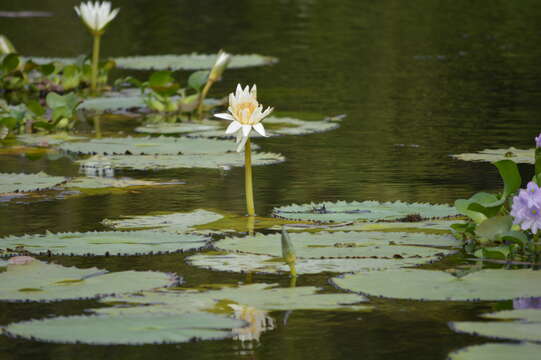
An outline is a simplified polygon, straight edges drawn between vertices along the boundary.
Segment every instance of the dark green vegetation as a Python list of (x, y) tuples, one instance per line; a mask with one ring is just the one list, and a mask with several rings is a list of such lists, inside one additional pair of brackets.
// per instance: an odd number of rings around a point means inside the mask
[[(257, 141), (263, 151), (284, 154), (286, 163), (254, 168), (257, 214), (268, 216), (273, 208), (294, 203), (365, 200), (449, 203), (479, 191), (497, 193), (502, 187), (496, 169), (487, 163), (471, 163), (454, 160), (448, 155), (494, 148), (532, 148), (532, 137), (539, 133), (540, 25), (541, 4), (533, 0), (497, 1), (442, 0), (392, 1), (230, 1), (121, 1), (114, 1), (122, 10), (103, 38), (102, 56), (201, 52), (212, 53), (222, 47), (233, 53), (258, 53), (276, 56), (281, 61), (272, 67), (227, 70), (223, 81), (214, 85), (208, 97), (220, 96), (232, 90), (237, 82), (258, 84), (263, 101), (302, 119), (298, 111), (330, 115), (349, 114), (336, 131), (300, 137), (280, 137)], [(303, 358), (445, 359), (450, 351), (485, 342), (483, 338), (454, 333), (446, 323), (477, 320), (477, 314), (513, 308), (511, 301), (470, 303), (431, 303), (402, 300), (371, 299), (376, 310), (362, 315), (343, 312), (276, 312), (277, 328), (262, 335), (260, 345), (250, 349), (233, 340), (209, 341), (192, 344), (133, 347), (94, 347), (82, 345), (54, 345), (0, 337), (0, 357), (17, 359), (47, 357), (58, 359), (79, 358), (214, 358), (218, 352), (222, 358)], [(244, 214), (242, 168), (223, 172), (200, 169), (180, 169), (149, 173), (152, 181), (184, 180), (185, 185), (115, 194), (20, 204), (16, 201), (0, 205), (0, 236), (29, 233), (104, 230), (101, 220), (161, 211), (186, 211), (199, 208)], [(8, 35), (21, 53), (39, 56), (76, 56), (89, 50), (92, 41), (74, 14), (71, 1), (46, 2), (24, 1), (26, 9), (54, 12), (54, 18), (2, 19), (0, 32)], [(289, 284), (286, 276), (257, 275), (250, 279), (241, 274), (207, 271), (189, 266), (183, 261), (188, 254), (150, 257), (111, 258), (52, 258), (64, 266), (95, 267), (111, 271), (154, 270), (179, 273), (186, 281), (186, 286), (247, 281)], [(1, 325), (50, 315), (82, 315), (83, 310), (100, 306), (96, 301), (49, 304), (0, 304)], [(1, 172), (41, 171), (57, 176), (75, 176), (79, 170), (68, 159), (36, 155), (1, 155)], [(103, 132), (129, 132), (135, 123), (121, 118), (103, 122)], [(328, 275), (300, 275), (297, 285), (327, 286)], [(114, 70), (112, 77), (134, 75), (145, 81), (151, 73)], [(5, 10), (24, 10), (20, 1), (4, 0)], [(518, 166), (524, 180), (533, 177), (532, 166)], [(140, 172), (125, 172), (120, 175), (149, 180)], [(445, 261), (470, 264), (461, 255)]]

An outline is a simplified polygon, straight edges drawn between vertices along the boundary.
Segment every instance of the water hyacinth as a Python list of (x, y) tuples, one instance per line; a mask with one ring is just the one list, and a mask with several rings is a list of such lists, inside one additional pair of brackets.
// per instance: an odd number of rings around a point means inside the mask
[(529, 182), (526, 189), (521, 189), (518, 195), (513, 198), (513, 202), (511, 214), (514, 218), (514, 223), (519, 224), (522, 230), (530, 230), (535, 235), (541, 228), (541, 190), (535, 182)]
[(251, 89), (247, 85), (244, 90), (239, 83), (235, 93), (229, 94), (229, 105), (228, 109), (229, 113), (224, 113), (216, 114), (215, 117), (231, 121), (231, 123), (226, 130), (226, 134), (236, 134), (238, 146), (236, 152), (240, 152), (244, 147), (245, 151), (245, 187), (248, 216), (255, 216), (255, 212), (253, 195), (251, 156), (251, 145), (249, 137), (252, 129), (253, 129), (263, 136), (267, 136), (261, 121), (274, 110), (270, 107), (263, 111), (263, 105), (260, 105), (257, 100), (257, 89), (255, 84)]
[(535, 138), (536, 146), (537, 148), (541, 148), (541, 133), (536, 137)]
[(77, 14), (88, 28), (94, 38), (93, 47), (92, 63), (91, 86), (91, 90), (94, 95), (97, 91), (97, 83), (100, 45), (100, 40), (105, 30), (105, 27), (117, 16), (119, 9), (111, 10), (111, 3), (107, 1), (101, 2), (101, 3), (97, 1), (93, 3), (90, 1), (85, 3), (83, 2), (77, 7), (74, 8)]

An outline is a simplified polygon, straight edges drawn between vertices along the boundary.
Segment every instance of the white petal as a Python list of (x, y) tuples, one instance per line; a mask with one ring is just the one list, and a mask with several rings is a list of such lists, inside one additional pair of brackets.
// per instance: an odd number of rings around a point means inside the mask
[(255, 83), (252, 87), (252, 88), (250, 92), (251, 95), (255, 98), (257, 98), (257, 89)]
[(248, 139), (248, 137), (242, 137), (242, 139), (237, 148), (237, 152), (240, 152), (244, 147)]
[(236, 134), (236, 142), (237, 144), (241, 141), (243, 137), (242, 135), (242, 131), (238, 131)]
[(227, 113), (220, 113), (218, 114), (214, 114), (214, 118), (215, 117), (231, 121), (234, 121), (235, 119), (231, 114)]
[(242, 129), (243, 135), (244, 137), (248, 137), (250, 132), (252, 128), (252, 125), (242, 125)]
[(225, 132), (227, 134), (232, 134), (238, 131), (242, 126), (238, 121), (233, 121), (227, 128)]
[(267, 136), (263, 125), (262, 123), (258, 123), (254, 125), (253, 126), (254, 130), (255, 130), (260, 134), (265, 137)]

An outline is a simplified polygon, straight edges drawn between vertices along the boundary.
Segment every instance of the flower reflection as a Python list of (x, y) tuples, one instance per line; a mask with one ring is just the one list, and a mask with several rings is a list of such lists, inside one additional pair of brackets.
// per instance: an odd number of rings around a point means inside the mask
[(249, 324), (245, 327), (235, 329), (232, 331), (236, 334), (235, 339), (244, 342), (259, 341), (260, 336), (263, 332), (275, 329), (275, 323), (274, 319), (268, 316), (267, 312), (248, 306), (233, 304), (227, 305), (233, 309), (235, 318), (241, 320), (245, 321)]

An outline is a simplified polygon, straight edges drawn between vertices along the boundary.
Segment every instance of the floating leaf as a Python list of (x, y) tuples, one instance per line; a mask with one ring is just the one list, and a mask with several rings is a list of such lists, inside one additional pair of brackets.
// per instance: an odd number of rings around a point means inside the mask
[(65, 188), (88, 189), (122, 188), (135, 187), (143, 187), (165, 185), (170, 183), (164, 184), (157, 182), (125, 178), (94, 177), (79, 177), (71, 180), (64, 185)]
[(0, 239), (0, 247), (5, 248), (17, 249), (17, 251), (26, 251), (33, 254), (45, 254), (49, 253), (57, 255), (138, 255), (156, 253), (165, 253), (192, 250), (200, 248), (206, 245), (207, 238), (203, 236), (186, 234), (181, 236), (176, 234), (158, 231), (149, 231), (119, 232), (100, 232), (47, 234), (43, 235), (27, 235), (19, 237), (10, 236)]
[(486, 149), (476, 153), (466, 153), (455, 155), (450, 155), (455, 158), (466, 161), (477, 161), (494, 162), (502, 160), (511, 160), (516, 163), (526, 163), (535, 164), (534, 154), (536, 149), (518, 149), (511, 147), (507, 149)]
[[(124, 57), (115, 58), (114, 60), (118, 68), (124, 69), (143, 70), (190, 70), (211, 69), (214, 65), (216, 61), (216, 54), (207, 55), (192, 53), (194, 54), (174, 55), (164, 55)], [(276, 58), (253, 54), (251, 55), (233, 55), (231, 61), (228, 66), (229, 69), (269, 65), (274, 63), (278, 60)]]
[[(316, 121), (308, 121), (287, 117), (267, 117), (263, 122), (267, 131), (267, 136), (294, 135), (303, 135), (328, 131), (333, 130), (339, 127), (339, 123), (328, 120)], [(194, 137), (225, 138), (233, 138), (235, 135), (226, 135), (223, 130), (212, 130), (190, 134)], [(253, 137), (262, 137), (261, 135), (254, 131), (251, 135)]]
[(29, 192), (43, 190), (52, 188), (66, 181), (68, 178), (54, 176), (50, 176), (42, 172), (38, 173), (32, 174), (22, 174), (0, 173), (0, 194), (23, 192)]
[(61, 317), (21, 322), (8, 325), (4, 330), (11, 335), (35, 340), (58, 343), (82, 343), (96, 345), (133, 345), (188, 342), (195, 339), (204, 340), (218, 339), (233, 336), (231, 329), (242, 327), (246, 324), (242, 321), (219, 315), (199, 312), (186, 314), (157, 316), (153, 315), (125, 316), (81, 316)]
[(117, 229), (127, 230), (132, 229), (158, 229), (169, 232), (182, 233), (192, 229), (193, 226), (210, 223), (223, 218), (223, 215), (208, 211), (199, 209), (188, 213), (177, 213), (157, 215), (136, 216), (115, 220), (111, 220), (107, 219), (102, 222), (105, 225)]
[(79, 109), (86, 110), (90, 110), (98, 112), (110, 111), (137, 108), (142, 108), (146, 107), (143, 96), (110, 96), (106, 97), (88, 98), (79, 105)]
[[(235, 152), (234, 153), (212, 154), (184, 154), (180, 156), (176, 155), (160, 155), (130, 156), (108, 156), (106, 160), (110, 162), (114, 168), (124, 168), (136, 170), (160, 170), (182, 168), (206, 168), (227, 170), (232, 167), (240, 167), (244, 166), (244, 155)], [(252, 152), (252, 166), (277, 164), (286, 160), (282, 155), (273, 153), (262, 153)], [(79, 162), (93, 161), (93, 157)]]
[(449, 360), (507, 360), (511, 359), (516, 360), (530, 360), (538, 358), (541, 351), (541, 345), (527, 343), (519, 344), (507, 344), (486, 344), (467, 347), (454, 352), (449, 355)]
[(106, 271), (95, 268), (86, 269), (70, 268), (54, 264), (49, 264), (36, 260), (23, 265), (15, 265), (9, 264), (6, 271), (0, 273), (0, 301), (53, 301), (73, 299), (87, 299), (125, 292), (133, 292), (173, 285), (178, 280), (169, 274), (158, 272), (127, 271), (110, 273)]
[(510, 339), (515, 340), (541, 342), (541, 310), (537, 309), (522, 309), (518, 310), (511, 310), (481, 315), (485, 318), (496, 319), (516, 320), (515, 321), (465, 322), (452, 322), (450, 325), (452, 329), (458, 332), (479, 335), (486, 337), (501, 339)]
[[(443, 246), (456, 246), (461, 244), (453, 236), (433, 235), (419, 233), (381, 232), (337, 232), (333, 233), (326, 232), (312, 233), (299, 233), (291, 234), (291, 240), (296, 251), (297, 258), (343, 258), (356, 257), (367, 258), (371, 257), (388, 258), (431, 257), (450, 253), (450, 251), (431, 247), (427, 247), (422, 245)], [(222, 250), (280, 257), (282, 253), (281, 238), (280, 234), (265, 235), (261, 234), (241, 238), (235, 237), (223, 239), (213, 244), (216, 248)]]
[(66, 143), (60, 145), (60, 149), (65, 151), (79, 154), (128, 155), (168, 155), (191, 154), (216, 154), (229, 152), (235, 150), (235, 144), (231, 141), (208, 139), (175, 138), (167, 137), (157, 137), (153, 138), (147, 137), (136, 138), (132, 137), (114, 138), (92, 139), (86, 142)]
[(200, 132), (203, 131), (216, 130), (218, 127), (214, 121), (209, 121), (202, 123), (165, 123), (149, 124), (135, 128), (135, 132), (151, 134), (180, 134)]
[[(197, 267), (218, 271), (248, 273), (283, 274), (290, 274), (290, 268), (283, 259), (265, 255), (261, 255), (230, 253), (223, 253), (219, 254), (196, 254), (185, 259), (190, 264)], [(427, 263), (438, 260), (437, 256), (432, 258), (381, 259), (366, 258), (364, 259), (297, 259), (295, 265), (297, 274), (341, 273), (396, 268), (407, 266), (414, 266)]]
[(118, 307), (94, 309), (98, 314), (113, 315), (126, 315), (143, 314), (148, 312), (178, 314), (197, 311), (206, 311), (219, 312), (219, 307), (225, 304), (238, 304), (252, 307), (264, 311), (311, 310), (365, 310), (369, 307), (356, 304), (368, 301), (365, 297), (355, 294), (333, 293), (319, 293), (320, 289), (311, 286), (282, 288), (274, 284), (263, 284), (259, 283), (232, 287), (225, 287), (221, 289), (201, 292), (197, 290), (167, 290), (151, 291), (125, 296), (115, 296), (102, 299), (104, 303), (123, 304)]
[(350, 202), (340, 201), (335, 203), (331, 202), (315, 203), (299, 205), (295, 204), (281, 207), (273, 209), (273, 215), (284, 218), (320, 222), (346, 222), (364, 220), (369, 221), (392, 220), (396, 220), (412, 218), (412, 221), (426, 219), (450, 217), (458, 215), (455, 209), (447, 205), (435, 205), (423, 203), (407, 203), (399, 201), (382, 203), (376, 201)]
[(86, 139), (86, 137), (78, 136), (74, 136), (64, 133), (65, 134), (41, 135), (30, 135), (26, 134), (17, 136), (17, 140), (27, 145), (34, 146), (49, 146), (58, 145), (65, 142), (74, 141), (78, 141)]
[(462, 277), (457, 277), (447, 272), (415, 269), (402, 269), (398, 270), (376, 271), (346, 275), (330, 280), (340, 288), (369, 295), (403, 299), (453, 301), (496, 300), (507, 300), (518, 297), (541, 296), (541, 288), (533, 286), (541, 281), (541, 272), (529, 270), (510, 270), (490, 269), (474, 272)]

